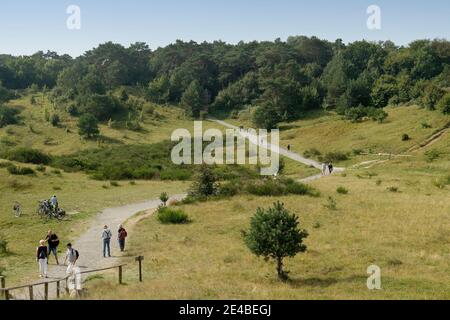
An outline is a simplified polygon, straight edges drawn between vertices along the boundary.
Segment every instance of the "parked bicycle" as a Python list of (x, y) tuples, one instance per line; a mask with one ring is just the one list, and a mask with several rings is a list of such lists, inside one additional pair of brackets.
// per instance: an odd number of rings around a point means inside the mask
[(37, 210), (37, 213), (41, 218), (46, 220), (47, 221), (53, 218), (55, 218), (60, 221), (63, 220), (66, 215), (66, 213), (63, 209), (59, 208), (54, 209), (49, 200), (43, 200), (39, 202)]

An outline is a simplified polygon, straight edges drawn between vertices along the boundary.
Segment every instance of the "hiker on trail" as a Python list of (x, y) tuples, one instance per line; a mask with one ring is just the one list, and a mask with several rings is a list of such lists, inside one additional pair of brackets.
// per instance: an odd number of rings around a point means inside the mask
[(50, 230), (49, 230), (47, 235), (45, 239), (48, 245), (48, 253), (49, 257), (53, 252), (53, 254), (55, 257), (57, 265), (59, 265), (58, 257), (57, 255), (58, 247), (60, 242), (57, 235)]
[(38, 262), (39, 266), (40, 277), (42, 278), (43, 277), (47, 278), (47, 262), (48, 254), (47, 247), (45, 244), (45, 240), (40, 240), (39, 245), (39, 246), (36, 251), (36, 261)]
[(50, 200), (50, 203), (54, 211), (56, 212), (56, 211), (58, 207), (58, 201), (56, 195), (53, 195)]
[(111, 257), (110, 246), (110, 241), (112, 237), (112, 234), (107, 225), (105, 225), (102, 233), (103, 245), (103, 257), (106, 258), (106, 250), (108, 253), (108, 257)]
[(78, 251), (73, 248), (71, 243), (68, 243), (67, 246), (67, 250), (64, 262), (64, 266), (68, 260), (68, 267), (66, 272), (67, 274), (71, 274), (79, 257), (79, 255)]
[(125, 249), (125, 241), (127, 236), (127, 232), (123, 226), (121, 225), (119, 225), (118, 234), (118, 238), (119, 246), (122, 253)]
[(328, 166), (328, 164), (327, 163), (323, 163), (322, 166), (322, 174), (325, 175), (327, 174)]
[(331, 162), (328, 166), (330, 176), (333, 172), (334, 168), (332, 163)]

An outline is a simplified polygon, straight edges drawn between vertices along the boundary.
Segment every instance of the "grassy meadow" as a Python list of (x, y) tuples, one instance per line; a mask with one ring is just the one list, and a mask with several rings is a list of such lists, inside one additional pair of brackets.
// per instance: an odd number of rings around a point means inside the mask
[[(388, 159), (376, 153), (402, 154), (425, 140), (450, 121), (450, 117), (415, 107), (388, 107), (389, 118), (382, 125), (374, 122), (350, 123), (331, 113), (312, 114), (303, 120), (281, 126), (282, 147), (291, 145), (293, 151), (302, 154), (313, 147), (323, 154), (334, 151), (349, 153), (349, 159), (337, 164), (350, 168), (345, 173), (315, 181), (310, 184), (322, 193), (320, 197), (296, 196), (274, 197), (241, 196), (180, 206), (191, 218), (191, 223), (183, 225), (161, 225), (152, 213), (142, 213), (127, 223), (130, 236), (124, 262), (128, 263), (124, 277), (127, 285), (117, 286), (110, 278), (116, 276), (108, 273), (93, 278), (86, 283), (89, 299), (420, 299), (450, 299), (449, 267), (450, 189), (448, 181), (450, 170), (450, 133), (446, 133), (432, 144), (405, 157), (395, 158), (367, 169), (352, 166), (364, 161)], [(172, 195), (185, 192), (191, 182), (161, 181), (120, 181), (117, 187), (106, 181), (97, 181), (82, 172), (66, 172), (48, 167), (32, 176), (11, 176), (4, 166), (0, 167), (0, 233), (8, 242), (9, 253), (0, 257), (0, 266), (4, 268), (9, 283), (22, 283), (36, 277), (34, 251), (38, 241), (51, 227), (64, 242), (74, 240), (88, 225), (92, 216), (101, 209), (154, 198), (164, 191)], [(139, 131), (113, 129), (104, 124), (100, 126), (102, 142), (81, 140), (77, 134), (76, 118), (63, 115), (60, 127), (52, 127), (44, 118), (44, 110), (52, 107), (46, 98), (31, 106), (30, 95), (9, 104), (21, 109), (22, 124), (0, 128), (0, 148), (24, 146), (61, 156), (93, 148), (158, 142), (169, 139), (173, 129), (180, 128), (193, 129), (193, 122), (184, 116), (181, 109), (156, 106), (157, 117), (146, 116)], [(258, 207), (267, 207), (277, 200), (284, 202), (287, 208), (299, 216), (302, 228), (306, 228), (310, 235), (306, 241), (308, 252), (286, 260), (286, 269), (290, 271), (290, 280), (285, 283), (278, 281), (274, 265), (252, 255), (243, 243), (241, 232), (249, 226), (249, 222)], [(37, 201), (49, 197), (56, 192), (61, 204), (70, 214), (67, 221), (43, 223), (35, 213)], [(285, 175), (297, 179), (317, 174), (317, 170), (285, 159)], [(382, 271), (382, 291), (371, 291), (366, 288), (367, 267), (373, 264), (380, 266)], [(144, 283), (137, 283), (137, 267), (133, 258), (144, 254)], [(13, 216), (12, 207), (16, 200), (24, 207), (24, 216), (18, 219)], [(206, 120), (204, 129), (221, 126)], [(329, 208), (329, 196), (334, 200), (337, 208)], [(349, 190), (347, 194), (337, 193), (339, 186)], [(401, 141), (404, 133), (412, 138), (408, 141)], [(353, 153), (357, 149), (373, 155)], [(35, 165), (15, 164), (35, 168)]]
[[(114, 276), (107, 274), (101, 278), (87, 282), (88, 297), (94, 299), (356, 299), (450, 299), (450, 287), (448, 258), (450, 254), (450, 237), (448, 233), (450, 226), (450, 135), (448, 131), (430, 146), (411, 153), (411, 157), (399, 157), (369, 168), (351, 168), (342, 174), (314, 181), (310, 184), (321, 192), (321, 197), (288, 196), (279, 198), (267, 197), (241, 196), (225, 200), (180, 206), (192, 220), (188, 225), (162, 225), (152, 213), (143, 214), (131, 221), (129, 249), (124, 258), (129, 265), (125, 272), (126, 285), (118, 286), (109, 278)], [(299, 216), (302, 228), (306, 228), (310, 235), (306, 241), (308, 252), (286, 260), (286, 267), (290, 272), (290, 280), (284, 284), (277, 279), (274, 263), (268, 263), (252, 255), (243, 242), (242, 231), (248, 228), (251, 217), (258, 207), (267, 207), (277, 200), (284, 202), (287, 208)], [(387, 123), (383, 125), (367, 123), (369, 133), (364, 133), (362, 124), (351, 124), (334, 118), (318, 123), (317, 135), (327, 127), (343, 134), (331, 136), (338, 148), (378, 146), (377, 152), (389, 151), (390, 146), (393, 153), (404, 152), (414, 144), (410, 142), (402, 144), (400, 131), (412, 132), (416, 144), (449, 120), (415, 108), (411, 115), (406, 108), (388, 108), (392, 123), (407, 122), (397, 131)], [(366, 284), (368, 276), (366, 270), (371, 265), (380, 266), (382, 275), (382, 290), (368, 291)], [(133, 257), (138, 255), (144, 255), (144, 283), (137, 283), (137, 267)], [(326, 148), (320, 144), (311, 144), (312, 134), (308, 139), (294, 138), (289, 141), (304, 141), (305, 147)], [(430, 122), (434, 128), (426, 130), (417, 124), (420, 118)], [(348, 144), (355, 136), (365, 136), (353, 145)], [(305, 124), (298, 127), (305, 135), (309, 134)], [(329, 208), (329, 196), (335, 201), (335, 208)], [(347, 194), (337, 193), (339, 187), (347, 189)], [(375, 134), (385, 126), (385, 135)], [(430, 150), (435, 151), (436, 156), (430, 157)], [(317, 130), (311, 125), (310, 130)]]

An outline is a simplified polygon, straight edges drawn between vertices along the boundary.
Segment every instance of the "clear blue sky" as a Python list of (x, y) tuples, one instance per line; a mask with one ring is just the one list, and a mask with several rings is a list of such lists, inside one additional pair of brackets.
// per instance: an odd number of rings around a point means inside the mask
[[(1, 0), (0, 5), (0, 53), (10, 53), (16, 55), (33, 53), (39, 50), (51, 50), (76, 56), (106, 41), (114, 41), (126, 45), (138, 41), (147, 42), (153, 49), (173, 42), (177, 39), (200, 41), (221, 40), (232, 43), (240, 41), (285, 39), (291, 35), (315, 35), (321, 38), (333, 40), (340, 37), (346, 42), (363, 39), (372, 40), (392, 40), (399, 44), (406, 44), (415, 39), (424, 38), (450, 38), (450, 1), (446, 0), (288, 0), (112, 0)], [(380, 6), (382, 11), (382, 30), (369, 30), (366, 26), (367, 17), (366, 8), (373, 4)], [(66, 28), (67, 15), (66, 10), (70, 4), (78, 5), (81, 9), (81, 30), (71, 31)]]

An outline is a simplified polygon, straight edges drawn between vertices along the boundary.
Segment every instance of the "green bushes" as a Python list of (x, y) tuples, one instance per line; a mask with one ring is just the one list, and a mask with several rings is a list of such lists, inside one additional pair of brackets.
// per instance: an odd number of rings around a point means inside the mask
[(190, 222), (190, 220), (188, 216), (183, 210), (179, 209), (175, 209), (167, 207), (160, 207), (157, 213), (157, 219), (163, 224), (185, 224)]
[(335, 152), (329, 152), (321, 159), (325, 162), (334, 162), (345, 161), (349, 160), (349, 156), (348, 153), (345, 153), (337, 151)]
[(314, 148), (311, 148), (307, 150), (302, 154), (307, 158), (316, 158), (321, 156), (321, 152), (318, 150)]
[(0, 106), (0, 128), (4, 127), (8, 125), (13, 125), (19, 123), (19, 117), (18, 119), (19, 110), (15, 109), (1, 105)]
[(8, 172), (13, 175), (34, 175), (35, 173), (35, 172), (32, 168), (24, 167), (18, 167), (14, 165), (11, 165), (7, 167)]
[(14, 161), (25, 163), (39, 164), (46, 165), (50, 163), (51, 157), (37, 150), (24, 147), (11, 150), (1, 155), (5, 158), (9, 160)]
[(300, 195), (306, 195), (316, 197), (320, 195), (318, 191), (311, 187), (307, 185), (299, 183), (292, 179), (269, 179), (262, 181), (253, 181), (247, 184), (245, 189), (248, 193), (259, 196), (279, 196), (291, 194)]
[(441, 156), (441, 152), (439, 150), (433, 149), (425, 152), (425, 158), (427, 162), (432, 162), (436, 160)]
[(384, 121), (388, 116), (388, 114), (383, 110), (378, 108), (368, 107), (359, 106), (359, 107), (350, 108), (346, 109), (344, 114), (346, 119), (350, 120), (352, 122), (359, 122), (363, 120), (365, 118), (369, 118), (380, 123), (384, 122)]
[(4, 237), (0, 237), (0, 255), (2, 255), (8, 253), (8, 251), (7, 247), (8, 243), (7, 241), (2, 238)]
[(60, 118), (58, 114), (53, 114), (50, 116), (50, 120), (49, 120), (52, 126), (57, 127), (59, 126), (60, 122)]
[(337, 193), (344, 195), (348, 194), (349, 191), (344, 187), (340, 186), (341, 187), (338, 187), (336, 191), (337, 191)]

